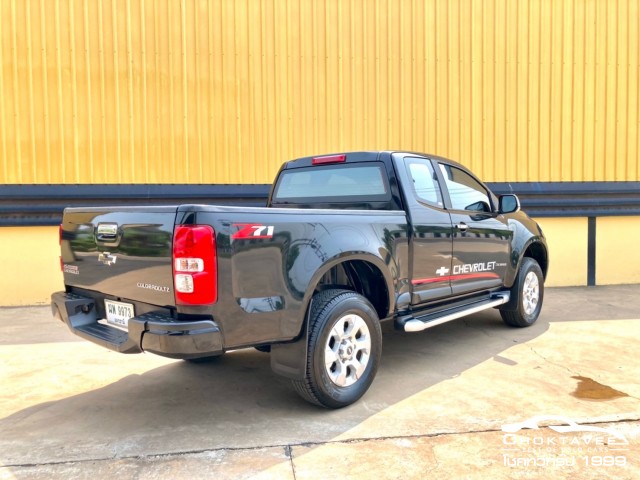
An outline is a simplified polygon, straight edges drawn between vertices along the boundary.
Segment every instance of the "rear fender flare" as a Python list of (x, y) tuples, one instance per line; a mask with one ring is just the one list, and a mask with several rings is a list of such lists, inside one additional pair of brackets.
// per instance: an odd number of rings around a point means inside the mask
[(344, 253), (325, 262), (312, 277), (307, 290), (303, 299), (303, 305), (305, 316), (300, 332), (295, 341), (281, 344), (273, 344), (271, 348), (270, 360), (272, 370), (277, 374), (295, 380), (301, 380), (305, 378), (306, 370), (306, 362), (308, 350), (308, 338), (311, 304), (315, 290), (322, 276), (332, 268), (341, 263), (352, 260), (358, 260), (368, 262), (377, 268), (384, 276), (389, 298), (387, 317), (395, 309), (394, 283), (389, 266), (380, 258), (370, 254), (356, 253)]
[(321, 266), (314, 274), (311, 278), (306, 292), (302, 300), (304, 311), (308, 313), (311, 300), (318, 285), (322, 277), (332, 268), (344, 262), (357, 260), (366, 262), (372, 264), (382, 274), (387, 290), (389, 308), (385, 315), (380, 315), (380, 318), (388, 317), (395, 308), (395, 280), (391, 273), (392, 269), (397, 270), (395, 265), (391, 266), (392, 258), (391, 254), (387, 253), (386, 260), (369, 253), (355, 252), (344, 252), (337, 256), (330, 259)]

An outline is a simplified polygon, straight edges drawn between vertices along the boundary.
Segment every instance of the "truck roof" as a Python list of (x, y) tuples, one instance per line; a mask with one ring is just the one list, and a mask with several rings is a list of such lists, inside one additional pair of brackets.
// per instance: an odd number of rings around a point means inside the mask
[(372, 161), (377, 161), (390, 162), (392, 155), (397, 153), (402, 154), (414, 155), (434, 159), (442, 160), (465, 169), (465, 167), (459, 163), (440, 156), (426, 153), (400, 150), (380, 150), (376, 151), (361, 151), (341, 152), (301, 157), (287, 162), (283, 164), (282, 169), (287, 169), (309, 167), (315, 164), (321, 164), (325, 158), (328, 163), (337, 163), (341, 162), (348, 163), (354, 163)]

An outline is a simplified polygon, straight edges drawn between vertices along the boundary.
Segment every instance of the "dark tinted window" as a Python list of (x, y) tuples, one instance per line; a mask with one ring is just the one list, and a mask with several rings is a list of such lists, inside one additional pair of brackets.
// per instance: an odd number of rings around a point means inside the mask
[(273, 196), (274, 202), (295, 201), (308, 201), (314, 199), (321, 199), (325, 201), (351, 201), (355, 199), (386, 200), (390, 198), (385, 172), (381, 164), (373, 163), (362, 163), (364, 164), (319, 166), (287, 170), (281, 173)]
[(464, 171), (450, 165), (440, 164), (440, 168), (444, 177), (449, 194), (453, 209), (459, 210), (478, 211), (491, 212), (491, 203), (486, 189), (473, 177)]
[(406, 159), (410, 177), (413, 183), (414, 192), (419, 199), (424, 202), (441, 208), (444, 206), (442, 200), (440, 188), (432, 163), (428, 160), (414, 158)]

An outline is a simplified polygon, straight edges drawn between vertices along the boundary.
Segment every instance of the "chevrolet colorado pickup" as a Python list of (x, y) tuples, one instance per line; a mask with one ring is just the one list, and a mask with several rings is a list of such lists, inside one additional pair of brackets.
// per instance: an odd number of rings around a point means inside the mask
[(437, 156), (409, 152), (385, 151), (348, 153), (302, 158), (283, 164), (272, 187), (266, 208), (189, 205), (158, 207), (66, 208), (60, 228), (61, 264), (66, 290), (52, 294), (52, 310), (76, 335), (121, 353), (149, 352), (173, 358), (193, 360), (222, 355), (226, 351), (248, 347), (270, 352), (272, 370), (291, 379), (295, 390), (309, 402), (333, 409), (354, 403), (367, 391), (378, 369), (382, 349), (381, 321), (392, 321), (401, 331), (416, 332), (489, 308), (498, 308), (505, 323), (522, 328), (534, 324), (540, 313), (549, 260), (545, 238), (538, 224), (521, 211), (516, 195), (496, 196), (463, 165)]

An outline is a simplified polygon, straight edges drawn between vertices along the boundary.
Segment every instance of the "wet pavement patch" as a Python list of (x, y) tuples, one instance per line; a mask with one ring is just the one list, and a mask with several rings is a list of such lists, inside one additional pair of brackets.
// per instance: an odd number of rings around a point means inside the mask
[(629, 395), (606, 385), (604, 385), (588, 377), (577, 376), (571, 377), (579, 381), (575, 391), (571, 394), (578, 399), (597, 400), (610, 400), (623, 397), (628, 397)]

